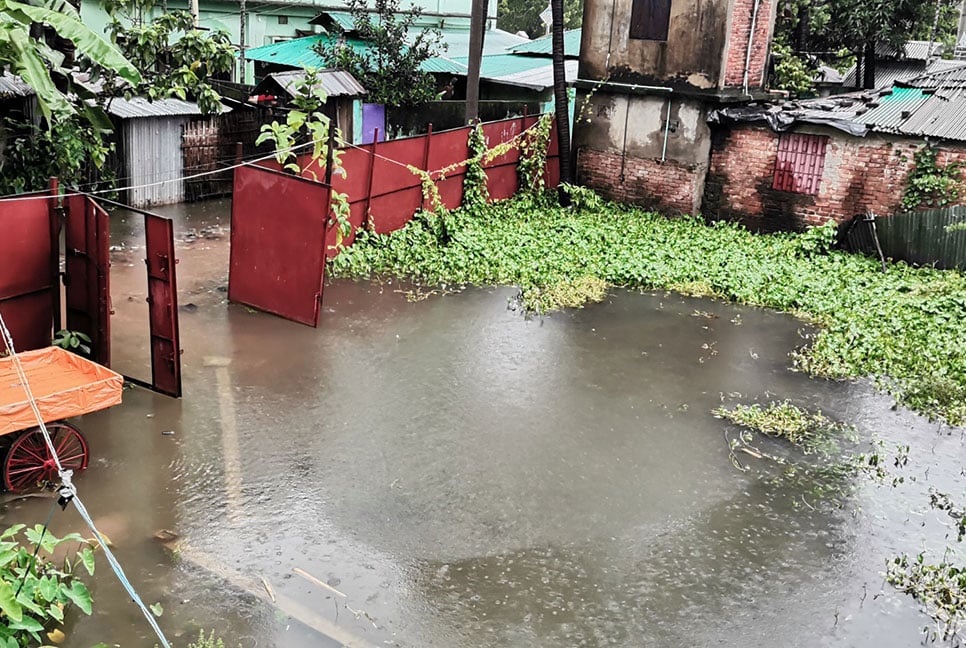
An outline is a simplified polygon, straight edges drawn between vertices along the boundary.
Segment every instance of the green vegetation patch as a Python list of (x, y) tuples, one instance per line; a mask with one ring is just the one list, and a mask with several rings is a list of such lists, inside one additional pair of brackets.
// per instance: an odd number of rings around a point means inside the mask
[(963, 628), (966, 621), (966, 568), (955, 564), (945, 558), (937, 564), (927, 563), (923, 554), (919, 553), (914, 559), (904, 554), (888, 561), (886, 579), (901, 592), (911, 595), (920, 603), (935, 622), (935, 628), (924, 628), (928, 640), (934, 641), (940, 639), (949, 642), (953, 645), (961, 645), (964, 638)]
[(540, 313), (572, 302), (546, 299), (552, 287), (593, 278), (612, 286), (654, 290), (672, 290), (787, 311), (819, 326), (811, 344), (793, 355), (797, 367), (818, 376), (837, 379), (872, 376), (901, 402), (924, 414), (958, 424), (966, 420), (966, 277), (963, 273), (891, 264), (884, 273), (873, 259), (832, 250), (836, 230), (831, 224), (802, 233), (754, 234), (735, 224), (720, 222), (709, 225), (699, 218), (671, 218), (607, 202), (596, 208), (562, 209), (542, 200), (528, 197), (440, 215), (421, 215), (404, 228), (385, 236), (361, 232), (356, 244), (332, 261), (334, 277), (399, 277), (425, 284), (518, 285), (526, 308)]
[(784, 439), (803, 450), (807, 454), (826, 452), (830, 442), (847, 435), (854, 435), (854, 431), (850, 426), (832, 421), (819, 412), (812, 413), (786, 401), (778, 403), (772, 403), (764, 407), (758, 404), (748, 405), (738, 405), (731, 409), (721, 407), (714, 410), (713, 414), (717, 417), (768, 436)]

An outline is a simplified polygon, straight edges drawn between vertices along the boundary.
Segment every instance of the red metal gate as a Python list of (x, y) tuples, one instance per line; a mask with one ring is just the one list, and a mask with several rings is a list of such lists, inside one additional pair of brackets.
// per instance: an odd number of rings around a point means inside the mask
[[(18, 351), (40, 348), (50, 345), (54, 320), (59, 308), (59, 256), (56, 244), (59, 222), (50, 199), (39, 194), (15, 200), (0, 201), (0, 309)], [(0, 352), (7, 349), (0, 340)]]
[(311, 326), (318, 326), (325, 264), (325, 246), (330, 187), (323, 184), (258, 167), (246, 166), (235, 169), (231, 223), (230, 264), (228, 297), (230, 301), (245, 304)]
[(83, 332), (91, 338), (91, 358), (102, 365), (110, 366), (111, 356), (110, 340), (109, 243), (109, 214), (90, 198), (82, 195), (71, 195), (64, 200), (65, 214), (65, 270), (66, 326), (67, 330)]
[(174, 397), (180, 397), (182, 393), (181, 372), (181, 354), (179, 334), (176, 276), (175, 268), (176, 262), (172, 220), (142, 211), (145, 221), (146, 257), (151, 345), (152, 383), (155, 390)]

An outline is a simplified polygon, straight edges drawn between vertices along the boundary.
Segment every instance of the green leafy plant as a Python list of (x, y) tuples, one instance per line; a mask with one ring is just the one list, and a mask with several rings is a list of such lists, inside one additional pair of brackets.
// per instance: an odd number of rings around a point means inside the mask
[(914, 156), (914, 166), (907, 177), (901, 204), (906, 210), (943, 207), (957, 203), (960, 195), (961, 183), (960, 172), (962, 167), (959, 163), (953, 162), (941, 166), (937, 161), (938, 151), (934, 147), (927, 145), (917, 150)]
[(536, 195), (542, 193), (545, 188), (545, 175), (547, 155), (553, 121), (552, 115), (548, 113), (541, 115), (537, 123), (527, 130), (520, 143), (520, 153), (517, 167), (520, 191)]
[(345, 40), (322, 40), (317, 46), (317, 51), (328, 67), (349, 71), (367, 90), (367, 101), (394, 106), (409, 107), (434, 99), (436, 95), (436, 84), (432, 75), (422, 69), (423, 62), (438, 55), (445, 49), (440, 32), (436, 29), (416, 27), (416, 23), (422, 12), (418, 5), (406, 10), (401, 9), (399, 0), (346, 0), (346, 7), (354, 23), (353, 33), (362, 43)]
[(887, 562), (886, 580), (900, 591), (911, 595), (922, 604), (936, 624), (935, 629), (926, 629), (928, 638), (934, 641), (938, 639), (959, 645), (963, 638), (963, 627), (966, 622), (966, 567), (956, 564), (945, 557), (938, 563), (927, 563), (924, 553), (919, 553), (914, 559), (905, 554), (895, 557)]
[(90, 166), (103, 177), (103, 166), (108, 154), (113, 150), (113, 144), (105, 139), (107, 132), (95, 126), (78, 114), (62, 116), (46, 129), (33, 123), (8, 119), (5, 128), (9, 134), (0, 163), (0, 193), (22, 193), (42, 190), (47, 187), (51, 177), (56, 177), (64, 184), (71, 185), (86, 181)]
[[(4, 648), (44, 644), (42, 633), (54, 630), (63, 623), (66, 609), (72, 605), (89, 616), (92, 610), (92, 598), (86, 585), (75, 576), (80, 566), (91, 576), (94, 572), (93, 546), (76, 533), (59, 538), (43, 531), (43, 526), (28, 527), (19, 523), (0, 533), (0, 645)], [(53, 552), (62, 545), (76, 545), (75, 552), (64, 560), (60, 566), (54, 563)], [(34, 560), (34, 551), (38, 546), (39, 550)]]
[(578, 211), (594, 211), (600, 209), (604, 205), (604, 201), (596, 192), (589, 188), (562, 182), (560, 186), (569, 198), (571, 207)]
[(88, 357), (91, 352), (91, 338), (82, 332), (63, 329), (57, 332), (52, 340), (52, 344), (59, 347)]
[(813, 77), (814, 79), (815, 71), (808, 61), (796, 55), (791, 48), (779, 42), (774, 42), (772, 48), (775, 65), (774, 71), (775, 75), (774, 86), (778, 89), (785, 90), (794, 95), (803, 97), (814, 96), (815, 91)]
[[(296, 95), (292, 100), (293, 108), (288, 111), (284, 122), (274, 121), (270, 124), (263, 125), (255, 144), (271, 143), (275, 149), (275, 159), (284, 170), (295, 175), (308, 175), (318, 181), (318, 177), (312, 167), (318, 167), (320, 160), (331, 160), (333, 174), (345, 174), (341, 159), (342, 151), (336, 148), (329, 152), (331, 120), (321, 111), (328, 98), (315, 69), (310, 68), (305, 70), (305, 76), (295, 83)], [(345, 239), (351, 235), (350, 206), (346, 193), (332, 191), (330, 201), (331, 208), (330, 223), (336, 227), (336, 249), (341, 249)], [(308, 163), (300, 164), (296, 146), (303, 143), (312, 143), (312, 148)], [(342, 143), (342, 134), (336, 129), (334, 143)]]
[(489, 200), (489, 194), (487, 186), (487, 176), (483, 164), (483, 158), (487, 150), (487, 145), (482, 125), (477, 123), (470, 131), (468, 139), (468, 151), (470, 158), (466, 163), (463, 191), (463, 198), (462, 205), (469, 209), (485, 207)]
[(140, 83), (118, 83), (118, 75), (94, 65), (91, 70), (95, 78), (103, 78), (108, 93), (116, 95), (142, 95), (154, 100), (171, 96), (195, 101), (203, 114), (216, 114), (221, 111), (220, 96), (210, 84), (210, 79), (216, 75), (230, 73), (235, 65), (235, 52), (229, 34), (223, 30), (202, 30), (195, 27), (190, 12), (183, 10), (167, 11), (153, 17), (154, 0), (105, 0), (104, 6), (110, 17), (107, 30), (112, 40), (142, 74)]

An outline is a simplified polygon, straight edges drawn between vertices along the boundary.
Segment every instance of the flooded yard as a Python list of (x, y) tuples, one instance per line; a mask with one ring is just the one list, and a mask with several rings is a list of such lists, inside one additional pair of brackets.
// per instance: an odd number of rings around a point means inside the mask
[[(77, 481), (81, 494), (146, 603), (162, 603), (161, 626), (178, 647), (212, 628), (232, 647), (375, 646), (445, 647), (534, 646), (906, 646), (918, 644), (929, 621), (914, 601), (883, 581), (886, 559), (927, 549), (936, 561), (950, 543), (942, 515), (929, 509), (928, 487), (962, 493), (963, 435), (900, 409), (866, 383), (818, 381), (790, 370), (789, 352), (806, 342), (804, 323), (784, 314), (668, 294), (614, 290), (604, 303), (529, 320), (513, 309), (514, 288), (470, 289), (413, 302), (408, 286), (339, 281), (326, 286), (321, 327), (316, 330), (227, 302), (228, 202), (215, 202), (157, 210), (176, 219), (185, 398), (179, 401), (132, 387), (123, 405), (79, 420), (91, 445), (92, 465)], [(764, 480), (757, 470), (739, 472), (729, 459), (728, 424), (710, 415), (715, 406), (786, 399), (857, 427), (860, 438), (911, 445), (910, 462), (898, 487), (858, 478), (855, 491), (833, 502), (814, 501), (802, 485)], [(113, 319), (114, 369), (145, 380), (150, 375), (140, 217), (114, 215)], [(94, 615), (71, 620), (65, 647), (86, 648), (99, 642), (126, 647), (154, 645), (150, 630), (102, 559), (93, 580)], [(3, 523), (44, 521), (50, 501), (26, 498), (5, 505)], [(82, 529), (71, 509), (54, 515), (53, 533)], [(163, 528), (179, 536), (173, 553), (154, 537)]]

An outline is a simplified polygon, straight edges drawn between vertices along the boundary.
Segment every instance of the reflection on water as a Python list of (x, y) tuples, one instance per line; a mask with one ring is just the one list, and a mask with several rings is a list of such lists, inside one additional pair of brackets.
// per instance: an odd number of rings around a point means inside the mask
[[(202, 628), (216, 628), (235, 646), (338, 646), (264, 601), (267, 590), (242, 592), (217, 574), (262, 584), (363, 645), (418, 646), (906, 646), (918, 641), (923, 620), (912, 601), (881, 588), (884, 559), (893, 552), (942, 545), (942, 538), (907, 513), (922, 506), (923, 483), (895, 489), (865, 486), (842, 507), (800, 505), (802, 493), (737, 472), (729, 462), (723, 424), (708, 412), (722, 402), (788, 399), (857, 425), (861, 434), (914, 443), (912, 474), (929, 469), (932, 483), (954, 484), (961, 466), (961, 439), (902, 411), (863, 384), (817, 382), (789, 370), (788, 352), (802, 342), (799, 321), (769, 312), (668, 295), (616, 291), (602, 304), (529, 322), (505, 307), (513, 289), (470, 290), (411, 304), (391, 285), (343, 282), (328, 286), (318, 331), (225, 303), (227, 264), (226, 202), (174, 208), (180, 242), (179, 279), (186, 397), (180, 402), (137, 389), (126, 392), (124, 406), (83, 418), (95, 460), (78, 487), (146, 601), (164, 604), (163, 626), (183, 646)], [(136, 323), (145, 314), (137, 221), (114, 216), (114, 350), (117, 366), (143, 368), (148, 338)], [(125, 646), (153, 645), (145, 625), (102, 561), (95, 582), (95, 616), (73, 620), (67, 644), (80, 648), (100, 641)], [(29, 499), (7, 506), (3, 521), (43, 520), (48, 503)], [(161, 528), (175, 531), (189, 550), (177, 561), (151, 537)], [(71, 512), (55, 516), (55, 533), (78, 527)]]

